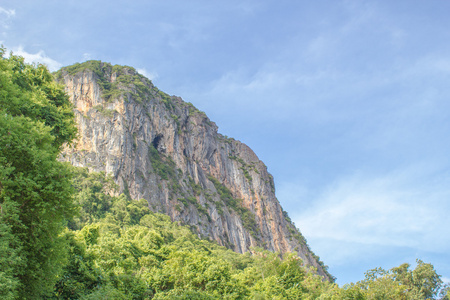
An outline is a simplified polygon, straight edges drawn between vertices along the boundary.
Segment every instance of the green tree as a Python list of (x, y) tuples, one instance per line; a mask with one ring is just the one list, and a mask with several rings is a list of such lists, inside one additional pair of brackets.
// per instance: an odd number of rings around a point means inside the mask
[(384, 299), (388, 300), (389, 299), (393, 300), (402, 299), (408, 299), (407, 291), (407, 287), (400, 283), (395, 281), (392, 273), (381, 268), (375, 268), (377, 269), (370, 270), (365, 273), (365, 279), (357, 283), (357, 287), (358, 285), (364, 293), (366, 299), (377, 299), (381, 300)]
[(5, 57), (5, 49), (1, 47), (0, 52), (0, 223), (3, 227), (0, 236), (1, 252), (11, 254), (1, 258), (0, 286), (7, 286), (0, 291), (0, 295), (7, 297), (18, 297), (22, 299), (33, 299), (50, 292), (61, 271), (65, 258), (65, 239), (59, 235), (64, 228), (65, 220), (74, 213), (70, 180), (71, 175), (67, 166), (56, 160), (63, 143), (71, 141), (76, 132), (70, 103), (62, 87), (56, 84), (45, 66), (25, 64), (23, 58), (12, 55)]
[(118, 192), (118, 187), (114, 182), (112, 177), (107, 175), (103, 172), (89, 172), (87, 168), (81, 168), (73, 167), (72, 172), (74, 176), (72, 184), (75, 189), (74, 200), (78, 210), (76, 216), (69, 222), (68, 227), (73, 230), (77, 229), (81, 229), (84, 225), (92, 223), (97, 220), (101, 220), (111, 208), (113, 203), (114, 194)]
[(63, 276), (61, 276), (55, 287), (54, 297), (58, 299), (77, 299), (89, 293), (88, 291), (96, 291), (97, 287), (107, 283), (99, 269), (95, 267), (92, 255), (86, 254), (86, 246), (82, 238), (81, 238), (74, 232), (67, 230), (64, 235), (67, 240), (67, 245), (69, 254), (68, 263), (64, 268)]
[(305, 287), (303, 285), (303, 281), (307, 272), (302, 265), (302, 260), (297, 256), (293, 254), (286, 254), (282, 259), (275, 253), (271, 253), (267, 251), (264, 251), (256, 254), (254, 268), (256, 274), (260, 272), (260, 278), (255, 280), (253, 290), (253, 297), (257, 296), (264, 299), (302, 299), (307, 296)]
[(421, 260), (418, 259), (416, 268), (413, 270), (409, 270), (410, 264), (403, 264), (391, 270), (394, 280), (406, 286), (409, 294), (411, 294), (412, 299), (433, 299), (439, 292), (441, 288), (442, 284), (441, 276), (437, 274), (435, 270), (433, 265), (429, 263), (425, 263)]

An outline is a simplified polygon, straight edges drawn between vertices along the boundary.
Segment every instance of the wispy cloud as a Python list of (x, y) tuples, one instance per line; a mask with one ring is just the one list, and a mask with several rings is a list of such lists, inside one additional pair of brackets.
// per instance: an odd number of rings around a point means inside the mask
[(51, 71), (55, 71), (62, 67), (62, 64), (51, 58), (46, 55), (44, 51), (39, 51), (36, 53), (30, 53), (24, 50), (22, 46), (18, 46), (20, 47), (14, 48), (12, 49), (13, 53), (20, 56), (24, 57), (25, 61), (28, 63), (40, 63), (46, 65), (49, 69)]
[(0, 7), (0, 15), (4, 15), (7, 19), (8, 18), (15, 16), (15, 10), (13, 9), (7, 9)]
[[(450, 191), (447, 182), (450, 174), (442, 170), (422, 165), (391, 172), (380, 176), (372, 176), (358, 172), (353, 175), (338, 179), (309, 201), (315, 203), (292, 217), (307, 237), (347, 243), (351, 249), (355, 244), (366, 245), (396, 247), (407, 247), (429, 251), (438, 251), (442, 253), (450, 251), (450, 240), (441, 237), (450, 235), (450, 221), (445, 215), (450, 209), (449, 199)], [(365, 255), (364, 251), (349, 250), (344, 252), (351, 256), (357, 255), (361, 257)]]

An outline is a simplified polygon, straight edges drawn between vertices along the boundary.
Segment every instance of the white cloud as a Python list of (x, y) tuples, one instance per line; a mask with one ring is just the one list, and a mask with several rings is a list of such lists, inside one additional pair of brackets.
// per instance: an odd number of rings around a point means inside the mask
[(62, 67), (62, 64), (52, 59), (46, 55), (44, 51), (41, 50), (34, 54), (25, 51), (22, 46), (20, 46), (16, 48), (13, 48), (13, 53), (14, 55), (18, 55), (24, 57), (25, 61), (28, 63), (40, 63), (46, 65), (49, 69), (52, 72), (57, 70)]
[[(445, 252), (450, 250), (450, 240), (441, 238), (450, 235), (450, 222), (448, 218), (450, 189), (446, 183), (448, 176), (444, 176), (437, 171), (432, 175), (432, 170), (422, 167), (405, 169), (378, 177), (372, 177), (361, 173), (341, 179), (332, 184), (314, 199), (310, 199), (315, 205), (293, 215), (297, 225), (307, 237), (315, 239), (325, 239), (355, 244), (396, 247), (406, 247), (429, 251)], [(426, 182), (420, 182), (425, 178), (434, 178)]]
[(138, 67), (137, 72), (144, 76), (150, 80), (153, 80), (157, 78), (158, 76), (159, 75), (155, 72), (150, 72), (148, 71), (144, 68), (139, 68)]

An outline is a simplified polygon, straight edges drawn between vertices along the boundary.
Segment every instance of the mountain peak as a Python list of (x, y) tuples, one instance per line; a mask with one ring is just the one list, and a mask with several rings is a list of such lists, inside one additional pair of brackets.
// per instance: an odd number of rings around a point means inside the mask
[(283, 210), (275, 196), (274, 182), (265, 165), (247, 145), (217, 133), (217, 127), (207, 116), (192, 105), (175, 96), (171, 96), (157, 89), (152, 82), (139, 73), (132, 67), (113, 65), (99, 61), (89, 61), (63, 68), (54, 74), (57, 80), (65, 85), (68, 94), (74, 106), (79, 133), (77, 142), (65, 148), (61, 158), (77, 166), (87, 167), (93, 171), (102, 171), (112, 174), (121, 191), (133, 199), (146, 199), (151, 210), (169, 215), (172, 220), (188, 225), (198, 236), (212, 240), (237, 252), (247, 252), (254, 246), (281, 253), (296, 252), (306, 264), (316, 267), (319, 274), (331, 279), (324, 266), (309, 248), (304, 238)]

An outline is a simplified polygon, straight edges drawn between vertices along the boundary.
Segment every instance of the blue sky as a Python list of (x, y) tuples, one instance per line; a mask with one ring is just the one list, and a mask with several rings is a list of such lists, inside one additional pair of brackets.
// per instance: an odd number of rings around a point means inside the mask
[(448, 16), (450, 1), (429, 0), (365, 1), (242, 0), (214, 1), (209, 0), (121, 1), (1, 0), (0, 5), (0, 41), (4, 46), (27, 59), (47, 64), (51, 70), (90, 59), (97, 59), (117, 64), (131, 65), (148, 77), (162, 90), (191, 102), (217, 123), (220, 132), (248, 144), (265, 163), (275, 178), (278, 199), (307, 239), (311, 247), (329, 267), (339, 284), (362, 279), (366, 270), (381, 266), (388, 269), (406, 262), (414, 264), (416, 258), (432, 263), (446, 281), (450, 281), (450, 98), (450, 20)]

